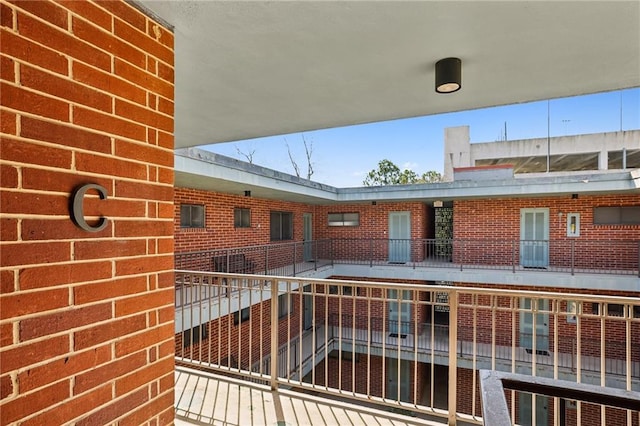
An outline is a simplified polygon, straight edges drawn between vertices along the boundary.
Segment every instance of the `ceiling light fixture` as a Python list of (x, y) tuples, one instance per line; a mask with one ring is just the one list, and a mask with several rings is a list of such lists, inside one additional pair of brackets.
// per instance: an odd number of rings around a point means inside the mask
[(461, 78), (462, 74), (461, 67), (461, 62), (460, 58), (450, 57), (449, 58), (445, 58), (438, 61), (435, 66), (435, 89), (437, 93), (452, 93), (461, 89)]

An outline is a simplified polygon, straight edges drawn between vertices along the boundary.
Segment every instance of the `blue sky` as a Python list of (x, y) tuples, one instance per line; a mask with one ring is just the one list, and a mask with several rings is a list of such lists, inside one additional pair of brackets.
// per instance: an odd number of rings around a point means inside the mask
[[(313, 144), (312, 160), (314, 171), (312, 180), (338, 187), (361, 186), (366, 174), (377, 167), (378, 161), (388, 159), (403, 169), (408, 168), (419, 174), (432, 170), (442, 173), (443, 169), (444, 128), (465, 125), (470, 126), (471, 143), (504, 140), (505, 121), (509, 140), (547, 137), (549, 116), (549, 128), (551, 136), (607, 132), (621, 130), (628, 130), (640, 128), (640, 88), (631, 89), (583, 96), (467, 111), (304, 132), (304, 138)], [(231, 157), (247, 161), (237, 150), (247, 153), (254, 151), (252, 163), (296, 175), (287, 153), (286, 142), (290, 147), (292, 154), (300, 168), (301, 176), (306, 177), (306, 159), (301, 132), (299, 133), (203, 146), (200, 148)]]

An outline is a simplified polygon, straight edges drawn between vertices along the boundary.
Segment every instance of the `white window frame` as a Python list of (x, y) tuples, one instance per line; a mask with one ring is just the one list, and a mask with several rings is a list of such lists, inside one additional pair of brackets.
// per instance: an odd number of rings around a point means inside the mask
[(567, 213), (567, 237), (580, 237), (580, 213)]
[(348, 212), (346, 213), (328, 213), (328, 226), (345, 226), (354, 227), (359, 226), (360, 222), (360, 212)]

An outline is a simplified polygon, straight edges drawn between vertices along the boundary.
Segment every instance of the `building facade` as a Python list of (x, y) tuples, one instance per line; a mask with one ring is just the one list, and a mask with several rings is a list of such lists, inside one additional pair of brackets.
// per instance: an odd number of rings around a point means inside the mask
[[(607, 364), (630, 360), (632, 389), (639, 387), (637, 365), (640, 361), (640, 306), (568, 300), (565, 294), (640, 297), (637, 272), (640, 240), (640, 196), (637, 189), (573, 192), (576, 184), (588, 179), (581, 175), (559, 177), (573, 186), (567, 193), (547, 194), (549, 185), (536, 179), (509, 179), (525, 188), (532, 187), (539, 193), (492, 195), (503, 183), (499, 180), (486, 180), (483, 194), (459, 195), (472, 182), (482, 182), (488, 171), (480, 168), (478, 178), (451, 183), (439, 200), (416, 199), (329, 203), (284, 201), (176, 187), (175, 239), (183, 252), (203, 252), (206, 259), (200, 270), (270, 275), (272, 269), (310, 260), (315, 266), (307, 275), (303, 269), (297, 275), (350, 281), (347, 287), (311, 283), (304, 291), (295, 286), (280, 291), (293, 298), (293, 305), (279, 321), (277, 346), (291, 357), (299, 348), (296, 343), (313, 330), (342, 330), (345, 336), (358, 333), (390, 335), (378, 353), (374, 343), (341, 342), (316, 358), (313, 368), (302, 369), (305, 356), (293, 356), (288, 374), (320, 387), (327, 386), (348, 392), (423, 404), (436, 408), (447, 408), (448, 354), (442, 348), (433, 353), (414, 341), (432, 332), (443, 343), (450, 321), (448, 309), (438, 305), (443, 296), (433, 286), (512, 290), (552, 297), (494, 299), (480, 295), (463, 298), (455, 318), (461, 354), (456, 373), (458, 390), (476, 387), (476, 393), (457, 392), (458, 411), (480, 417), (479, 381), (475, 370), (488, 366), (480, 357), (474, 365), (464, 363), (465, 353), (476, 355), (485, 345), (498, 352), (516, 348), (530, 355), (515, 360), (510, 352), (497, 357), (497, 363), (513, 364), (516, 371), (530, 373), (530, 356), (534, 351), (539, 359), (538, 375), (548, 375), (554, 354), (576, 360), (576, 344), (582, 361), (606, 358)], [(238, 305), (238, 311), (250, 306), (249, 324), (239, 323), (235, 312), (209, 322), (207, 337), (222, 329), (222, 340), (213, 339), (214, 352), (200, 351), (199, 357), (224, 366), (269, 372), (267, 363), (259, 367), (262, 350), (236, 347), (238, 338), (250, 334), (260, 348), (269, 348), (271, 335), (260, 332), (269, 327), (270, 300), (253, 304)], [(625, 422), (626, 411), (610, 409), (603, 415), (599, 407), (583, 406), (580, 411), (581, 422)], [(203, 227), (188, 227), (180, 220), (181, 205), (202, 205)], [(560, 408), (545, 398), (536, 401), (537, 424), (551, 424)], [(223, 256), (243, 256), (243, 265), (251, 262), (251, 270), (217, 268), (211, 257)], [(400, 291), (354, 285), (357, 281), (399, 283), (414, 286), (412, 290)], [(606, 385), (623, 388), (628, 372), (623, 368), (606, 370)], [(519, 396), (515, 404), (518, 419), (526, 425), (533, 406), (530, 398)], [(584, 366), (581, 381), (599, 383), (600, 366)], [(281, 214), (290, 215), (287, 239), (270, 232), (279, 226)], [(562, 416), (568, 424), (576, 424), (576, 410), (562, 406)], [(471, 267), (471, 274), (453, 274), (444, 264)], [(575, 371), (561, 366), (558, 373), (562, 379), (576, 381)], [(238, 210), (243, 210), (248, 220), (240, 223)], [(310, 245), (311, 256), (305, 259), (305, 243)], [(413, 356), (405, 345), (413, 338)], [(517, 315), (510, 311), (515, 303), (520, 308)], [(176, 253), (178, 266), (185, 253)], [(188, 346), (178, 341), (177, 352)], [(330, 265), (320, 259), (331, 257)], [(459, 171), (473, 174), (477, 170)]]
[(173, 177), (174, 36), (170, 29), (126, 2), (1, 2), (0, 6), (1, 26), (1, 86), (0, 211), (2, 218), (0, 325), (0, 423), (5, 424), (172, 424), (174, 417)]

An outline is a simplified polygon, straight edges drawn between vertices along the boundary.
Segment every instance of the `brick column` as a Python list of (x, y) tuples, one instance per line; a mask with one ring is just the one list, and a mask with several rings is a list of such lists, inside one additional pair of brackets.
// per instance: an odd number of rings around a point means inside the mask
[[(174, 312), (173, 266), (173, 34), (125, 1), (77, 2), (0, 2), (1, 140), (0, 150), (1, 273), (0, 317), (0, 424), (64, 424), (93, 425), (117, 422), (124, 424), (169, 424), (173, 422)], [(97, 232), (88, 232), (75, 225), (70, 216), (71, 195), (80, 186), (88, 183), (103, 186), (108, 198), (101, 200), (94, 189), (88, 191), (83, 203), (86, 222), (94, 227), (103, 216), (107, 227)]]

